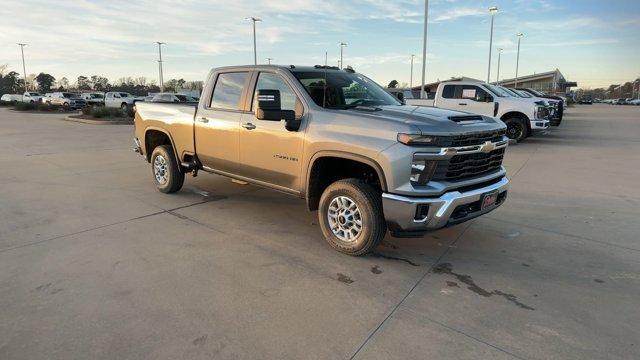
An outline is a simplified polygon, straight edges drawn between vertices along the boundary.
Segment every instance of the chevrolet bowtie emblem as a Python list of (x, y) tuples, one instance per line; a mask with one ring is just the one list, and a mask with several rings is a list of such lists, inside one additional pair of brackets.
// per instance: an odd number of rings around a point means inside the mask
[(491, 142), (490, 141), (486, 141), (485, 143), (481, 145), (479, 150), (485, 153), (489, 153), (493, 151), (495, 149), (495, 145)]

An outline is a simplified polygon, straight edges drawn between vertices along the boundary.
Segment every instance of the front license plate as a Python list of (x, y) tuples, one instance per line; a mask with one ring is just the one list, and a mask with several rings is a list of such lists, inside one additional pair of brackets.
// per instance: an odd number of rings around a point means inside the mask
[(498, 196), (498, 192), (496, 191), (497, 192), (488, 193), (484, 194), (481, 201), (481, 209), (483, 210), (496, 204), (496, 203)]

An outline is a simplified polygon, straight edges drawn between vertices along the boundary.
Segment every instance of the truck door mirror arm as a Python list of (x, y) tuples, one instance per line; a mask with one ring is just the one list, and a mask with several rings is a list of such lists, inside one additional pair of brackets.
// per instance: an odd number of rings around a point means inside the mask
[(285, 128), (289, 131), (297, 131), (300, 126), (301, 120), (296, 118), (296, 114), (294, 110), (281, 110), (280, 90), (262, 89), (257, 91), (257, 105), (255, 111), (255, 115), (258, 120), (275, 121), (285, 120)]

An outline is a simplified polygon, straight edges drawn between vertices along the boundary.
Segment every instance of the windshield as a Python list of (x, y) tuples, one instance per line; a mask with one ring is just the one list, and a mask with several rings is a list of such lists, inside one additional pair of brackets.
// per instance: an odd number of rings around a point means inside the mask
[(120, 93), (120, 96), (123, 97), (128, 97), (131, 95), (127, 93)]
[(523, 97), (528, 98), (532, 98), (533, 96), (529, 93), (525, 91), (521, 90), (514, 90)]
[(347, 109), (359, 106), (367, 106), (400, 105), (401, 104), (396, 98), (389, 94), (380, 86), (366, 77), (360, 74), (343, 71), (328, 70), (328, 71), (293, 72), (294, 76), (299, 80), (316, 104), (323, 107), (333, 109)]
[(186, 96), (185, 95), (177, 94), (173, 96), (175, 96), (180, 102), (187, 102), (188, 100)]
[(523, 97), (519, 95), (519, 94), (512, 90), (511, 89), (500, 86), (499, 88), (505, 91), (509, 94), (514, 97)]
[(71, 93), (63, 93), (63, 97), (66, 98), (77, 98), (78, 96), (77, 94)]
[(100, 94), (91, 94), (91, 98), (96, 99), (100, 99), (104, 97)]
[(495, 95), (499, 97), (513, 97), (509, 93), (496, 86), (489, 84), (482, 84)]
[(32, 96), (38, 96), (41, 94), (34, 92), (28, 93)]
[(536, 90), (531, 89), (527, 89), (531, 92), (537, 96), (543, 96), (545, 95), (540, 92)]

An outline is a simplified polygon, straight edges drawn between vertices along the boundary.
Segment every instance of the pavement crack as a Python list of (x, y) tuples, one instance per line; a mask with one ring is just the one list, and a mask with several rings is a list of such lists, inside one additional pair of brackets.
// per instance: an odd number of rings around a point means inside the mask
[(449, 252), (458, 241), (466, 232), (474, 222), (473, 220), (468, 222), (466, 227), (442, 253), (434, 262), (432, 266), (429, 267), (409, 290), (389, 312), (385, 317), (369, 334), (351, 356), (350, 359), (354, 359), (370, 340), (382, 327), (412, 293), (423, 280), (432, 272), (434, 268)]

